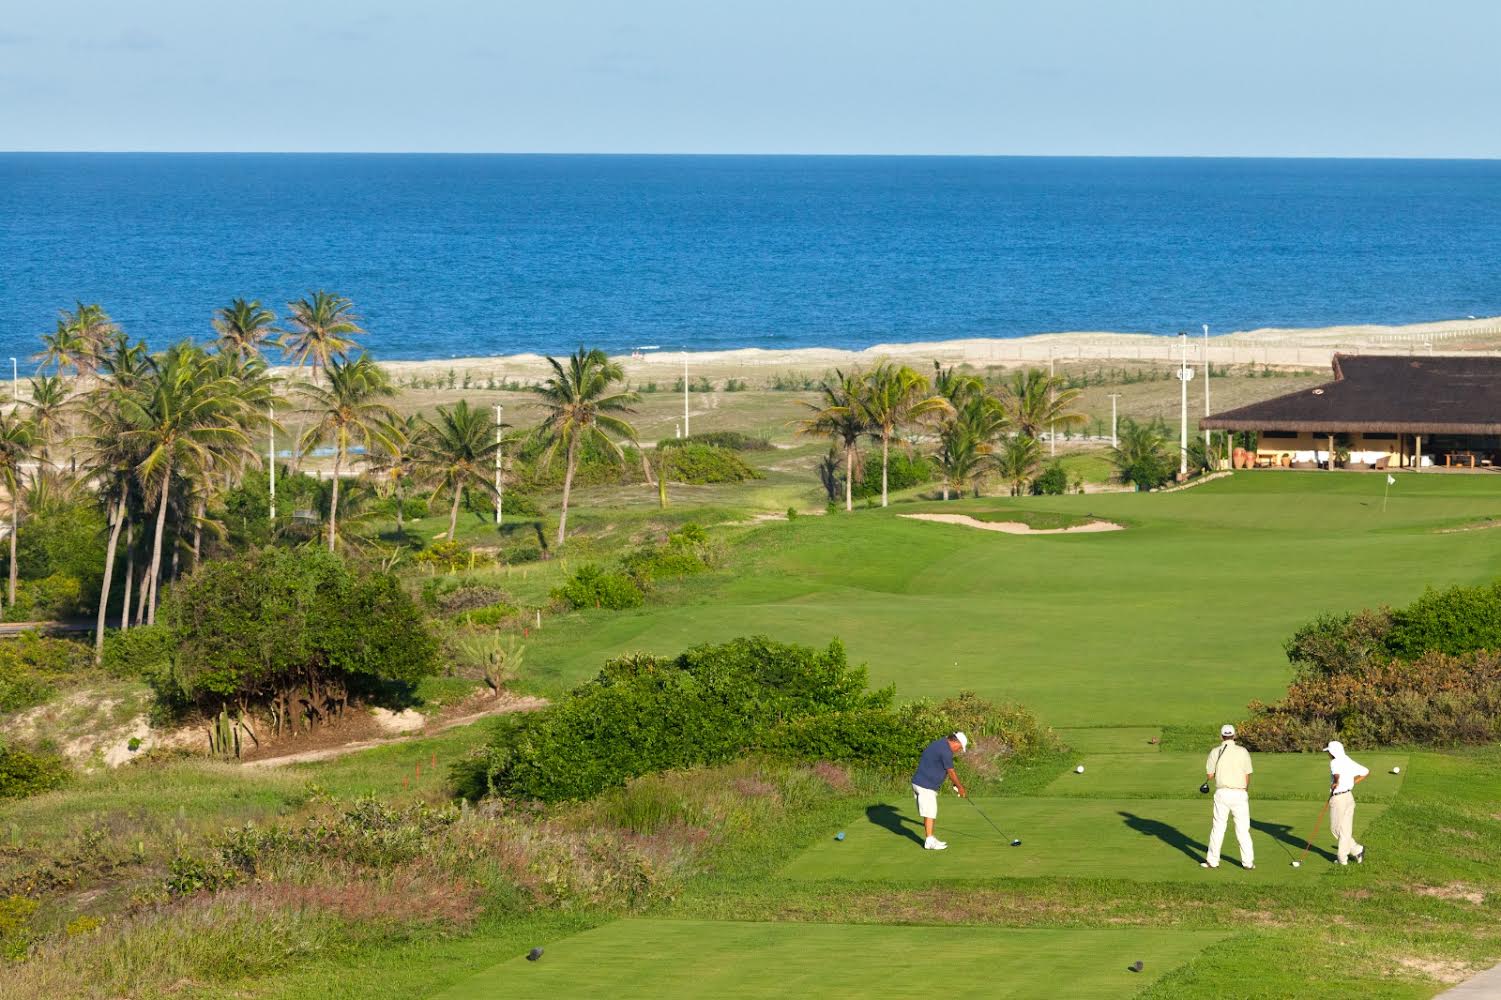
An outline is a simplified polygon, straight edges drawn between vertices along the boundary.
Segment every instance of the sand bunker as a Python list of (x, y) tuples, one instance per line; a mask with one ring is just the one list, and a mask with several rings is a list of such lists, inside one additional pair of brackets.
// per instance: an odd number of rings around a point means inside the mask
[(927, 514), (904, 514), (899, 516), (909, 519), (961, 525), (979, 529), (1017, 535), (1045, 535), (1075, 533), (1090, 533), (1122, 530), (1122, 526), (1108, 521), (1098, 520), (1070, 527), (1049, 529), (1035, 529), (1022, 522), (998, 522), (982, 521), (966, 515), (954, 514), (931, 513)]

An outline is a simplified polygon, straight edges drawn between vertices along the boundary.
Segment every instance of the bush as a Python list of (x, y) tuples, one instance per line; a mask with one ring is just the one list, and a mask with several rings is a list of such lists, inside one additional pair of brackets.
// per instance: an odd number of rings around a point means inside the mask
[(458, 793), (473, 798), (486, 794), (551, 801), (588, 798), (637, 776), (675, 768), (721, 763), (755, 752), (789, 760), (857, 763), (893, 773), (910, 770), (925, 743), (958, 727), (989, 736), (1008, 753), (1027, 753), (1055, 743), (1051, 734), (1018, 708), (998, 709), (970, 695), (934, 706), (925, 703), (892, 709), (892, 689), (868, 690), (865, 667), (851, 667), (838, 641), (821, 650), (754, 637), (719, 645), (696, 647), (672, 659), (639, 654), (609, 661), (598, 677), (540, 712), (508, 717), (492, 742), (453, 769), (452, 778)]
[(413, 557), (413, 562), (420, 566), (429, 566), (445, 572), (455, 572), (466, 569), (470, 569), (494, 562), (491, 555), (473, 550), (456, 541), (440, 540), (434, 542)]
[(52, 697), (59, 682), (86, 673), (92, 664), (89, 651), (79, 643), (68, 640), (41, 636), (33, 631), (0, 642), (0, 712), (18, 711), (41, 704)]
[(774, 447), (768, 438), (754, 437), (737, 431), (722, 430), (693, 434), (683, 438), (664, 439), (658, 443), (658, 447), (663, 449), (678, 448), (693, 444), (705, 445), (735, 451), (771, 451)]
[[(889, 456), (887, 475), (889, 492), (894, 492), (926, 484), (935, 478), (933, 467), (927, 458), (919, 454), (896, 449)], [(856, 471), (861, 474), (853, 486), (852, 495), (855, 500), (881, 496), (882, 472), (880, 454), (875, 452), (864, 455)]]
[(1386, 648), (1392, 655), (1411, 660), (1431, 651), (1457, 655), (1481, 649), (1501, 651), (1501, 581), (1491, 584), (1472, 587), (1457, 586), (1441, 591), (1429, 590), (1415, 602), (1390, 614), (1390, 629), (1385, 638)]
[(455, 621), (461, 624), (484, 627), (493, 627), (498, 626), (513, 618), (519, 613), (517, 607), (504, 603), (499, 603), (467, 611), (456, 616)]
[(741, 482), (762, 478), (761, 474), (750, 466), (734, 452), (729, 449), (690, 442), (668, 449), (661, 461), (661, 473), (671, 481), (695, 485)]
[(1300, 677), (1330, 676), (1360, 670), (1386, 653), (1386, 637), (1392, 624), (1389, 611), (1365, 610), (1353, 615), (1323, 615), (1298, 630), (1288, 641), (1285, 647), (1289, 662), (1298, 668)]
[(103, 654), (103, 667), (111, 677), (142, 679), (161, 675), (168, 670), (174, 646), (173, 632), (163, 624), (132, 627), (129, 631), (107, 633)]
[(313, 723), (340, 713), (351, 698), (392, 685), (410, 685), (436, 670), (436, 642), (424, 625), (416, 606), (392, 575), (367, 572), (357, 576), (335, 555), (318, 550), (262, 549), (236, 559), (206, 564), (198, 573), (176, 584), (161, 607), (160, 624), (167, 633), (168, 659), (146, 674), (161, 704), (169, 708), (195, 707), (217, 713), (226, 703), (241, 709), (266, 706), (278, 728), (300, 714)]
[(1031, 486), (1031, 490), (1034, 495), (1062, 495), (1068, 492), (1069, 484), (1067, 472), (1060, 463), (1054, 462), (1034, 479)]
[(23, 747), (16, 743), (0, 743), (0, 799), (16, 799), (61, 787), (69, 781), (70, 773), (66, 760), (57, 752), (45, 749)]
[[(20, 622), (51, 621), (77, 616), (90, 609), (85, 604), (83, 582), (77, 577), (61, 573), (55, 573), (45, 577), (18, 581), (16, 603), (6, 608), (4, 616), (7, 621)], [(97, 609), (98, 588), (94, 586), (95, 609)]]
[(667, 536), (666, 544), (642, 546), (622, 559), (622, 568), (642, 587), (647, 587), (655, 578), (680, 577), (704, 571), (712, 564), (713, 555), (707, 534), (702, 527), (689, 522)]
[(422, 595), (424, 603), (440, 614), (455, 614), (503, 603), (510, 603), (510, 597), (499, 588), (471, 579), (440, 578), (429, 581), (423, 588)]
[(638, 607), (644, 603), (644, 596), (636, 582), (627, 574), (607, 572), (595, 564), (586, 564), (578, 569), (563, 586), (553, 591), (553, 597), (574, 609), (601, 608), (620, 610)]

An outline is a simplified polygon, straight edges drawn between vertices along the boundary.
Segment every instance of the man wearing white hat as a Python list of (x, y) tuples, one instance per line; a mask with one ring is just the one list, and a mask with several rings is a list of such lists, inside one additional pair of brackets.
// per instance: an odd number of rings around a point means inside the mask
[(923, 819), (925, 834), (924, 848), (930, 850), (944, 850), (948, 845), (934, 836), (934, 827), (937, 814), (938, 793), (946, 779), (951, 781), (958, 795), (963, 797), (967, 794), (954, 769), (954, 754), (967, 750), (968, 738), (964, 732), (956, 732), (946, 737), (934, 740), (923, 749), (912, 784), (919, 815)]
[(1254, 869), (1254, 850), (1250, 833), (1250, 816), (1248, 791), (1253, 768), (1249, 752), (1235, 742), (1236, 731), (1233, 725), (1225, 724), (1221, 730), (1221, 745), (1210, 751), (1206, 764), (1207, 781), (1215, 783), (1211, 829), (1206, 860), (1200, 864), (1203, 868), (1218, 869), (1228, 819), (1233, 815), (1242, 866), (1246, 869)]
[(1324, 749), (1330, 756), (1331, 785), (1329, 807), (1330, 832), (1337, 840), (1337, 863), (1347, 866), (1349, 858), (1353, 856), (1358, 864), (1363, 863), (1365, 848), (1353, 839), (1353, 819), (1355, 808), (1353, 793), (1354, 786), (1369, 776), (1370, 770), (1348, 756), (1341, 742), (1332, 740)]

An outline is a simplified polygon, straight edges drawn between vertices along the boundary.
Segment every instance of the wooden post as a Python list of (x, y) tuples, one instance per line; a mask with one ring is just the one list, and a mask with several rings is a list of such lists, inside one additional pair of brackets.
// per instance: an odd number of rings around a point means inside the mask
[(1335, 443), (1335, 438), (1333, 434), (1328, 434), (1328, 454), (1327, 471), (1334, 471), (1335, 467), (1335, 455), (1334, 451)]
[(1413, 466), (1415, 471), (1421, 472), (1422, 446), (1422, 435), (1417, 433), (1414, 437), (1415, 445), (1414, 443)]

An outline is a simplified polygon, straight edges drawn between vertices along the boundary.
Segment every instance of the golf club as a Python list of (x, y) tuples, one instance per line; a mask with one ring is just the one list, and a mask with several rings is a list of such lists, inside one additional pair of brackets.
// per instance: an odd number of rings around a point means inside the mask
[(1297, 860), (1293, 861), (1292, 867), (1299, 867), (1311, 848), (1312, 840), (1317, 836), (1327, 810), (1332, 799), (1326, 799), (1321, 809), (1312, 832), (1306, 843), (1303, 851), (1299, 856)]
[[(995, 832), (1003, 838), (1007, 837), (996, 824), (978, 806), (974, 801), (967, 796), (963, 796), (975, 809), (976, 811)], [(1015, 847), (1020, 846), (1022, 842), (1019, 838), (1012, 838), (1010, 841), (1010, 846)]]

